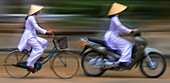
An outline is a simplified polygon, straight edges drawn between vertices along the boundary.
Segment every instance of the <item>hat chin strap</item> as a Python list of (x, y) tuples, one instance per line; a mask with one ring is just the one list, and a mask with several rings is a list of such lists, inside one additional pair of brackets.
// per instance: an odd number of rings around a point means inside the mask
[(37, 12), (33, 14), (31, 15), (37, 15), (41, 14)]
[(39, 15), (38, 11), (36, 14)]

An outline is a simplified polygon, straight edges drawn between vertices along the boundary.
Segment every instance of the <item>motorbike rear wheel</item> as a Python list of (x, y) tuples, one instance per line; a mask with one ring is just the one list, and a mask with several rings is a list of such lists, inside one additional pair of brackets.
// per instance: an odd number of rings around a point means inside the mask
[(154, 53), (156, 54), (151, 54), (148, 56), (147, 57), (143, 57), (140, 64), (140, 69), (143, 74), (147, 77), (150, 78), (158, 78), (159, 77), (165, 72), (166, 68), (166, 62), (164, 58), (165, 57), (163, 57), (159, 54), (158, 54)]
[[(94, 61), (95, 63), (93, 64), (90, 63), (90, 61), (95, 60), (100, 60), (98, 59), (102, 60), (103, 57), (104, 56), (94, 51), (90, 51), (86, 52), (83, 56), (81, 61), (81, 65), (85, 74), (88, 76), (92, 76), (97, 77), (102, 75), (106, 70), (107, 69), (103, 69), (102, 66), (99, 65), (97, 66), (96, 67), (96, 61)], [(92, 66), (95, 67), (97, 68), (92, 68)], [(88, 65), (91, 64), (93, 66)]]

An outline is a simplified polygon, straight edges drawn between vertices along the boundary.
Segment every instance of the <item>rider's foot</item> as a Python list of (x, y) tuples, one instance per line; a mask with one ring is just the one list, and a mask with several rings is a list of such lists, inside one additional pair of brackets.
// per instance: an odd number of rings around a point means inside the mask
[(119, 64), (116, 62), (105, 62), (104, 64), (108, 66), (117, 67)]
[(128, 62), (121, 62), (120, 61), (119, 66), (124, 67), (129, 67), (130, 65), (130, 63)]
[(31, 69), (33, 69), (35, 68), (31, 66), (27, 66)]
[(28, 66), (27, 70), (33, 73), (35, 73), (35, 68), (31, 66)]

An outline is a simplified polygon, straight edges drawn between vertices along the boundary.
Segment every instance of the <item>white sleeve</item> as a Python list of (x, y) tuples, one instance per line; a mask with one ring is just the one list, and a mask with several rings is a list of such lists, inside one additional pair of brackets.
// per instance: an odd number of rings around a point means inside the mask
[(31, 17), (29, 20), (29, 21), (37, 31), (43, 34), (46, 34), (47, 30), (43, 29), (40, 27), (38, 25), (34, 17)]
[(125, 33), (129, 33), (133, 30), (127, 28), (123, 25), (121, 23), (118, 18), (119, 17), (115, 17), (115, 18), (111, 20), (114, 21), (116, 25), (119, 30)]

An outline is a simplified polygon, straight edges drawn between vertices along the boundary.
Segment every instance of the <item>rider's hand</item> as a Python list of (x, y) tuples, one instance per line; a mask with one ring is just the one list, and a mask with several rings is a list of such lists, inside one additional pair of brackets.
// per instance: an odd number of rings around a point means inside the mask
[(132, 31), (129, 33), (135, 33), (136, 32), (133, 28)]
[(48, 31), (45, 33), (49, 34), (52, 34), (52, 31)]

